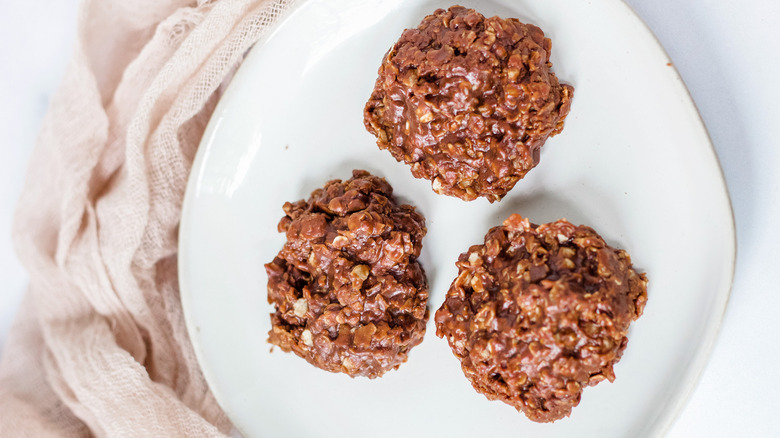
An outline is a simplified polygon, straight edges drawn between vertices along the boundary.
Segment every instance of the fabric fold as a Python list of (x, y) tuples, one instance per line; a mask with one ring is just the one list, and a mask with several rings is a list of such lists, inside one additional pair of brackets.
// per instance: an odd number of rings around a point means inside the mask
[(72, 60), (44, 120), (18, 206), (13, 233), (17, 252), (30, 275), (31, 283), (0, 361), (0, 436), (222, 436), (233, 428), (214, 398), (200, 370), (186, 331), (179, 295), (176, 264), (177, 236), (183, 195), (195, 152), (224, 86), (247, 51), (287, 9), (290, 0), (145, 1), (128, 3), (117, 0), (83, 0), (80, 6), (78, 32)]

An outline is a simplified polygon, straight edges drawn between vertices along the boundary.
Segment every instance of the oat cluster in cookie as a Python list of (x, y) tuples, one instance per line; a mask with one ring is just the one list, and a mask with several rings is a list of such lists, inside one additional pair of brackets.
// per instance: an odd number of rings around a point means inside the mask
[(440, 9), (425, 18), (417, 28), (405, 30), (400, 38), (384, 57), (373, 92), (364, 109), (364, 123), (369, 132), (376, 136), (378, 146), (389, 151), (395, 159), (410, 165), (414, 177), (431, 180), (434, 192), (471, 200), (484, 196), (491, 202), (498, 201), (539, 162), (541, 147), (549, 137), (560, 133), (570, 109), (574, 88), (561, 84), (551, 69), (551, 42), (538, 27), (514, 19), (488, 18), (471, 9), (455, 6), (446, 10)]
[(647, 299), (645, 274), (636, 273), (627, 252), (610, 247), (591, 227), (575, 226), (564, 219), (538, 226), (517, 215), (512, 215), (503, 224), (490, 230), (485, 237), (484, 244), (473, 246), (460, 256), (456, 264), (459, 271), (435, 317), (438, 336), (446, 338), (454, 354), (459, 358), (464, 373), (476, 390), (493, 400), (500, 400), (522, 411), (533, 421), (550, 422), (567, 416), (579, 402), (584, 388), (606, 379), (612, 381), (615, 377), (613, 369), (626, 347), (628, 326), (641, 315)]
[(275, 306), (268, 341), (287, 352), (291, 351), (318, 367), (331, 372), (342, 372), (352, 376), (378, 377), (406, 361), (410, 349), (422, 342), (429, 314), (427, 306), (428, 286), (424, 271), (418, 260), (426, 230), (424, 218), (411, 205), (398, 205), (386, 180), (356, 169), (349, 181), (333, 180), (313, 192), (309, 199), (284, 204), (285, 215), (278, 224), (279, 231), (286, 234), (287, 241), (273, 261), (265, 265), (268, 276), (268, 301)]

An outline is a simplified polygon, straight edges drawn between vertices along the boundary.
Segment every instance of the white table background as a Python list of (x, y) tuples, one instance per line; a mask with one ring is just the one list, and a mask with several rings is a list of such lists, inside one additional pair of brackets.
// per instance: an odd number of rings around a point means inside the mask
[[(715, 349), (695, 391), (670, 432), (669, 437), (780, 437), (780, 316), (780, 116), (780, 0), (627, 0), (660, 39), (685, 81), (710, 132), (728, 184), (738, 228), (738, 263), (732, 294)], [(76, 0), (5, 0), (0, 5), (0, 145), (0, 279), (0, 352), (27, 283), (27, 275), (14, 255), (10, 232), (14, 207), (22, 188), (27, 164), (46, 107), (62, 76), (75, 36)], [(684, 263), (685, 254), (669, 254)], [(707, 220), (707, 212), (702, 212), (702, 220)]]

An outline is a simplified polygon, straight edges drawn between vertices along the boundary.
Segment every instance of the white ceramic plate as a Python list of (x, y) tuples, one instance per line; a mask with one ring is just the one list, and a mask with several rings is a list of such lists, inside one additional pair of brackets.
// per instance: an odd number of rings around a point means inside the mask
[[(266, 40), (252, 50), (218, 106), (199, 150), (187, 190), (180, 234), (180, 281), (189, 331), (205, 375), (220, 403), (239, 429), (250, 437), (411, 437), (505, 436), (509, 437), (654, 436), (664, 433), (686, 400), (706, 361), (725, 307), (733, 274), (735, 240), (732, 216), (724, 182), (708, 136), (682, 81), (654, 37), (627, 5), (617, 0), (462, 1), (486, 15), (512, 16), (539, 25), (553, 41), (552, 63), (559, 79), (575, 86), (573, 105), (563, 133), (544, 145), (540, 163), (503, 201), (492, 205), (482, 199), (469, 203), (432, 193), (429, 182), (412, 178), (408, 168), (377, 147), (362, 125), (362, 108), (371, 92), (381, 58), (405, 28), (412, 27), (435, 8), (451, 6), (443, 1), (313, 0), (300, 2)], [(263, 265), (272, 259), (284, 242), (276, 230), (283, 202), (304, 198), (330, 178), (349, 178), (352, 168), (363, 168), (388, 179), (402, 200), (413, 204), (426, 216), (428, 231), (421, 259), (431, 282), (430, 309), (438, 308), (454, 275), (456, 257), (511, 213), (520, 213), (538, 223), (563, 218), (595, 227), (610, 244), (628, 250), (637, 268), (646, 271), (650, 280), (646, 312), (631, 328), (628, 348), (616, 368), (617, 380), (587, 389), (571, 417), (552, 424), (534, 424), (506, 404), (488, 401), (471, 388), (445, 341), (437, 338), (431, 318), (424, 343), (412, 350), (407, 364), (375, 381), (319, 371), (295, 355), (271, 350), (266, 341), (270, 324)]]

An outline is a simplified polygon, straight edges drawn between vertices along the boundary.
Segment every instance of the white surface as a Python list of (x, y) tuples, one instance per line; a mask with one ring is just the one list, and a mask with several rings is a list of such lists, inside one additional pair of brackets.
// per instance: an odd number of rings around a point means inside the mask
[[(780, 3), (772, 0), (748, 0), (740, 2), (713, 0), (628, 0), (658, 36), (683, 77), (709, 129), (728, 183), (737, 221), (739, 254), (734, 288), (715, 350), (694, 394), (670, 432), (669, 437), (768, 437), (780, 435), (780, 417), (776, 395), (780, 390), (780, 380), (775, 378), (775, 365), (780, 359), (780, 343), (775, 339), (780, 331), (780, 318), (776, 317), (780, 302), (777, 286), (780, 282), (776, 246), (780, 239), (777, 224), (780, 219), (780, 177), (776, 176), (780, 163), (780, 128), (777, 105), (780, 100), (780, 57), (775, 55), (780, 44)], [(49, 96), (59, 79), (72, 44), (76, 1), (31, 0), (26, 2), (0, 2), (0, 137), (2, 141), (0, 172), (4, 182), (0, 195), (0, 271), (5, 281), (0, 297), (0, 339), (4, 339), (15, 305), (19, 301), (27, 278), (15, 260), (10, 245), (10, 219), (38, 125)]]
[(27, 275), (16, 257), (12, 246), (11, 233), (12, 215), (24, 181), (27, 165), (40, 123), (52, 93), (60, 81), (70, 54), (75, 32), (76, 0), (35, 0), (31, 1), (0, 1), (0, 182), (0, 272), (3, 284), (0, 294), (0, 352), (27, 283)]
[[(655, 436), (667, 429), (705, 363), (725, 307), (734, 261), (734, 232), (730, 207), (712, 146), (683, 85), (655, 39), (624, 3), (615, 0), (587, 3), (572, 0), (464, 2), (488, 15), (514, 16), (540, 25), (554, 41), (552, 60), (557, 76), (575, 87), (573, 105), (563, 133), (544, 145), (541, 163), (499, 203), (467, 202), (433, 193), (429, 182), (412, 178), (409, 169), (378, 148), (363, 126), (362, 109), (373, 87), (379, 61), (404, 28), (416, 25), (428, 12), (449, 4), (440, 0), (396, 2), (340, 0), (305, 1), (271, 37), (248, 56), (214, 114), (194, 164), (182, 218), (179, 261), (183, 303), (191, 338), (213, 392), (238, 428), (250, 436), (361, 436), (370, 429), (373, 436), (397, 436), (398, 430), (415, 431), (415, 436)], [(266, 342), (272, 308), (265, 302), (267, 277), (260, 266), (274, 258), (285, 238), (275, 230), (285, 201), (303, 198), (330, 178), (347, 178), (356, 166), (388, 179), (397, 194), (426, 215), (428, 231), (420, 257), (430, 282), (429, 307), (437, 309), (457, 272), (453, 263), (461, 252), (483, 239), (484, 233), (515, 211), (543, 223), (563, 217), (595, 227), (613, 245), (628, 250), (636, 266), (650, 278), (645, 314), (631, 327), (629, 346), (616, 368), (617, 381), (587, 389), (571, 417), (549, 425), (533, 424), (506, 404), (488, 402), (470, 387), (445, 341), (436, 338), (432, 318), (424, 342), (410, 352), (409, 363), (375, 381), (324, 372), (287, 353), (271, 353)], [(377, 411), (394, 418), (394, 428), (375, 430)], [(669, 254), (686, 254), (685, 264)]]

